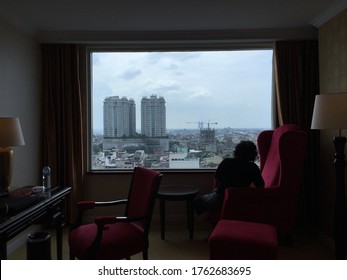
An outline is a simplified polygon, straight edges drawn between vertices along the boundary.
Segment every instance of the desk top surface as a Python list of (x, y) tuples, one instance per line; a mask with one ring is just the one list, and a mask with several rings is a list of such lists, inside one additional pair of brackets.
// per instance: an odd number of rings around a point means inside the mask
[(189, 185), (164, 185), (159, 188), (158, 195), (159, 199), (161, 197), (168, 197), (181, 196), (179, 197), (186, 196), (192, 196), (196, 195), (200, 191), (198, 187), (197, 186)]
[(70, 187), (53, 187), (48, 189), (44, 189), (39, 186), (27, 186), (15, 189), (10, 191), (7, 195), (0, 198), (0, 213), (2, 220), (12, 217), (41, 203), (47, 203), (51, 200), (53, 200), (58, 197), (67, 195), (71, 189)]

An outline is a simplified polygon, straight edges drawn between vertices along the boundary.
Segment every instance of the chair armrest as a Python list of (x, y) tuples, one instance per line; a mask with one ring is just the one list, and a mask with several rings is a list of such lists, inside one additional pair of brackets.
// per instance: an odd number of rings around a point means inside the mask
[(126, 199), (123, 199), (119, 200), (107, 201), (95, 202), (95, 206), (97, 207), (102, 206), (112, 206), (125, 204), (129, 201)]
[(93, 201), (79, 201), (78, 203), (77, 201), (77, 206), (78, 210), (83, 211), (90, 209), (93, 209), (95, 205), (95, 202)]
[(70, 231), (76, 228), (82, 224), (84, 213), (87, 210), (94, 209), (92, 208), (98, 207), (102, 207), (119, 205), (126, 204), (128, 200), (126, 199), (120, 199), (122, 200), (104, 201), (81, 201), (77, 202), (77, 207), (79, 211), (77, 218), (75, 222), (70, 229)]
[(106, 225), (108, 224), (112, 224), (122, 222), (135, 222), (143, 220), (146, 216), (128, 217), (122, 216), (124, 217), (110, 216), (100, 216), (95, 218), (95, 223), (97, 224), (98, 228), (102, 228)]
[(104, 201), (81, 201), (77, 202), (77, 206), (79, 210), (83, 210), (92, 209), (95, 207), (104, 206), (111, 206), (115, 205), (126, 204), (128, 200), (126, 199), (120, 199), (122, 200)]

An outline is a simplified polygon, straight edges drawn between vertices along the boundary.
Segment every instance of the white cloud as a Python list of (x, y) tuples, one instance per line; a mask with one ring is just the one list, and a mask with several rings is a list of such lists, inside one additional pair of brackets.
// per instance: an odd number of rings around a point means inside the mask
[(120, 78), (122, 78), (126, 80), (132, 80), (136, 78), (138, 76), (142, 74), (142, 71), (138, 69), (129, 69), (125, 70), (122, 74), (121, 72)]
[(213, 96), (207, 89), (200, 88), (202, 89), (196, 89), (190, 94), (185, 98), (190, 101), (205, 99), (207, 98), (208, 99), (213, 97)]

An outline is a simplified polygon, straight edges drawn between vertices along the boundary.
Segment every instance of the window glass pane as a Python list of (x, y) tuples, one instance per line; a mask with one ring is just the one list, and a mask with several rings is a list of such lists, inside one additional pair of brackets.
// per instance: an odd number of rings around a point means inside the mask
[(91, 157), (92, 169), (128, 169), (138, 165), (153, 168), (189, 168), (215, 168), (224, 157), (231, 156), (234, 146), (241, 140), (246, 139), (255, 141), (260, 131), (271, 128), (272, 50), (249, 50), (245, 51), (189, 51), (131, 52), (91, 52), (91, 80), (92, 142)]

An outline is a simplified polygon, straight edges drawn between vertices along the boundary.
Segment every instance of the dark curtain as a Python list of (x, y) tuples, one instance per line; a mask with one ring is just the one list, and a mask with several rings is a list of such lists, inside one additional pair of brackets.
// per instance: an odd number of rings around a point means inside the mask
[(318, 53), (318, 41), (283, 41), (281, 42), (276, 42), (274, 52), (275, 93), (276, 113), (274, 123), (278, 126), (284, 124), (293, 123), (303, 128), (308, 134), (308, 149), (306, 158), (304, 175), (299, 214), (299, 220), (302, 226), (316, 226), (318, 222), (317, 215), (319, 211), (319, 180), (318, 176), (319, 172), (319, 133), (310, 129), (312, 117), (315, 95), (319, 94), (319, 76)]
[(67, 186), (71, 187), (72, 191), (67, 204), (68, 210), (68, 220), (75, 216), (72, 212), (74, 208), (72, 206), (78, 199), (81, 192), (81, 186), (83, 185), (84, 167), (83, 161), (82, 105), (80, 79), (80, 53), (79, 46), (75, 45), (52, 45), (48, 44), (42, 46), (42, 70), (43, 118), (43, 164), (50, 166), (52, 175), (52, 185)]

